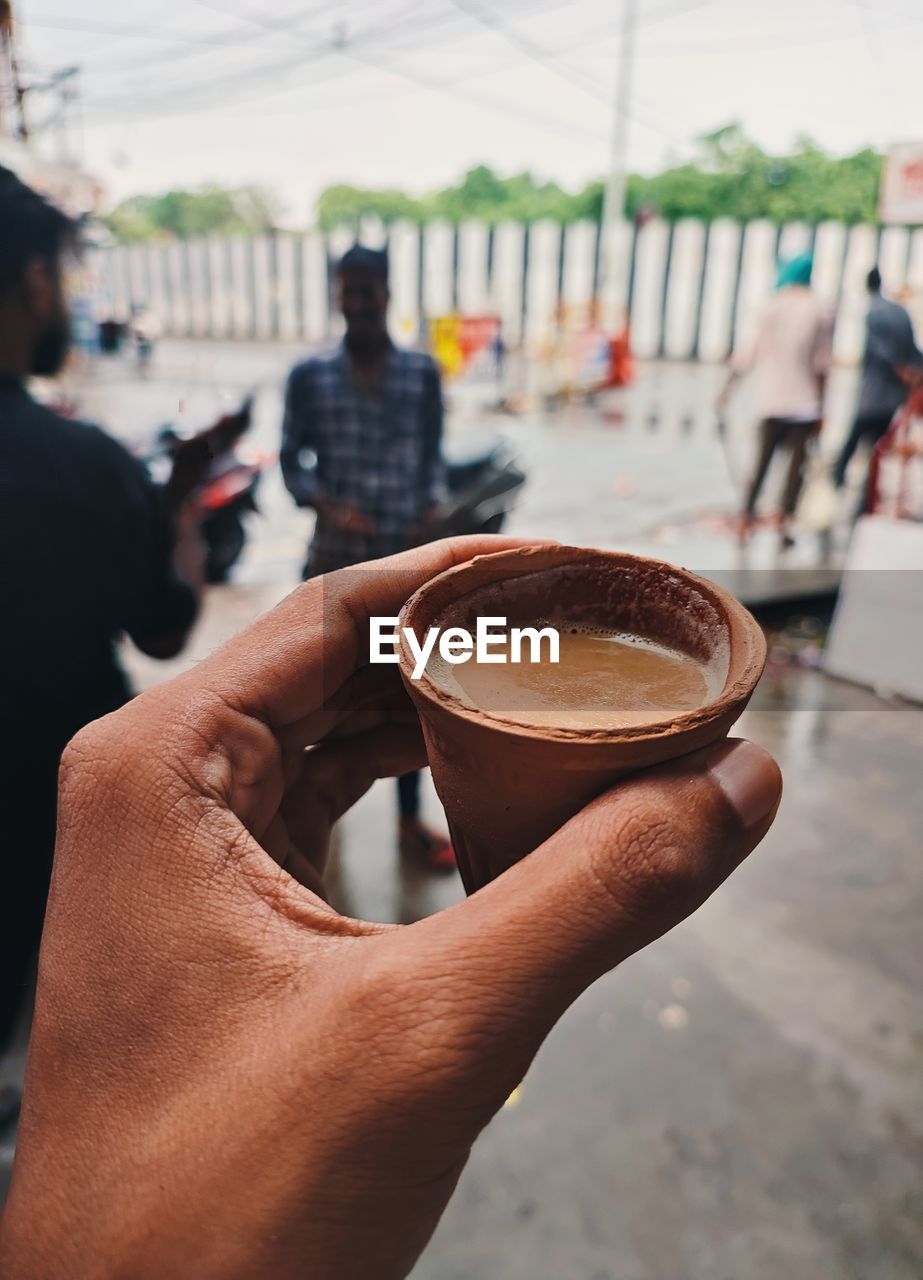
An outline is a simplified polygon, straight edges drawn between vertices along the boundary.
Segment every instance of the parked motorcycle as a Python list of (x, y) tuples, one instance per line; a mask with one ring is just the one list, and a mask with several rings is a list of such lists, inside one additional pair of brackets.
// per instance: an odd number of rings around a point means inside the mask
[(244, 445), (215, 460), (200, 493), (202, 516), (201, 531), (206, 547), (205, 580), (210, 583), (224, 583), (242, 554), (246, 544), (245, 515), (258, 512), (257, 493), (266, 461), (262, 454)]
[(252, 423), (252, 401), (251, 397), (234, 413), (225, 416), (207, 429), (185, 439), (168, 425), (158, 433), (156, 446), (145, 457), (151, 476), (164, 490), (174, 511), (193, 498), (200, 512), (200, 530), (206, 548), (205, 579), (211, 584), (225, 582), (243, 552), (246, 542), (245, 515), (258, 510), (256, 498), (262, 474), (268, 464), (266, 456), (240, 443)]
[(462, 452), (446, 450), (446, 474), (449, 497), (441, 513), (438, 537), (484, 533), (500, 533), (527, 479), (506, 440), (499, 439), (487, 446)]

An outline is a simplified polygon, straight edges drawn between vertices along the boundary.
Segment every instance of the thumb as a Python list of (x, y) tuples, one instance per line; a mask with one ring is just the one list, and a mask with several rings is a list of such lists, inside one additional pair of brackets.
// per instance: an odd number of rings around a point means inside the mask
[(468, 991), (489, 1022), (512, 1021), (541, 1039), (568, 1006), (592, 981), (665, 933), (697, 909), (757, 845), (771, 826), (781, 797), (781, 774), (773, 758), (749, 741), (731, 740), (625, 780), (585, 808), (541, 847), (467, 901), (438, 917), (443, 942), (453, 944)]

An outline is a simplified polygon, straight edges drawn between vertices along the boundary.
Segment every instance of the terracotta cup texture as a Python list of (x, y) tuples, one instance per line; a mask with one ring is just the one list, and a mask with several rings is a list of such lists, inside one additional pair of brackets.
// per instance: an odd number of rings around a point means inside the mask
[(553, 545), (516, 549), (478, 558), (443, 573), (424, 585), (404, 606), (399, 623), (422, 640), (432, 626), (462, 626), (474, 633), (478, 616), (507, 617), (509, 627), (566, 622), (639, 635), (685, 652), (725, 676), (719, 694), (705, 705), (662, 722), (603, 729), (537, 727), (471, 707), (425, 675), (413, 681), (414, 658), (401, 633), (399, 670), (421, 719), (437, 793), (445, 807), (464, 885), (471, 894), (532, 851), (596, 796), (630, 772), (679, 757), (725, 738), (745, 707), (761, 675), (767, 654), (764, 636), (757, 622), (733, 596), (708, 580), (661, 561), (624, 554)]

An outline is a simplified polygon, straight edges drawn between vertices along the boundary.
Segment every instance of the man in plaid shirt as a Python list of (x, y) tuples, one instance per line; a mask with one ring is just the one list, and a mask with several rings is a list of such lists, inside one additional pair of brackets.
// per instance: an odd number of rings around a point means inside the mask
[[(314, 355), (291, 371), (286, 396), (281, 463), (285, 484), (299, 506), (313, 508), (318, 516), (304, 571), (305, 579), (402, 551), (432, 536), (444, 490), (444, 471), (441, 453), (443, 414), (441, 383), (437, 367), (426, 353), (396, 349), (386, 328), (389, 298), (387, 254), (356, 245), (345, 254), (337, 269), (339, 304), (347, 326), (343, 343), (332, 352)], [(454, 853), (447, 839), (428, 830), (419, 818), (419, 774), (399, 779), (401, 851), (438, 870), (454, 868)]]

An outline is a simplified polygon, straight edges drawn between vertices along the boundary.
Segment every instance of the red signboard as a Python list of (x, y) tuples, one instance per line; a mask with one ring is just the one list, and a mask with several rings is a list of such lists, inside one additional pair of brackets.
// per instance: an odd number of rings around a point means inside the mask
[(923, 142), (899, 143), (890, 148), (885, 163), (880, 196), (879, 216), (882, 223), (898, 225), (914, 225), (923, 224)]

